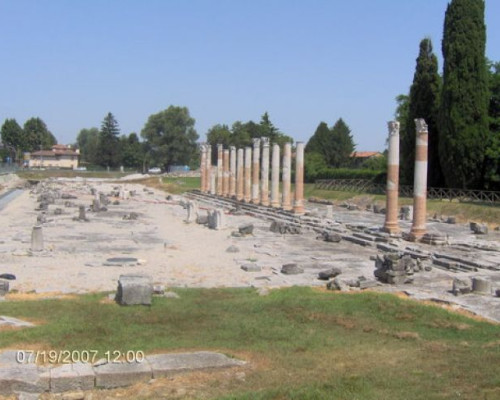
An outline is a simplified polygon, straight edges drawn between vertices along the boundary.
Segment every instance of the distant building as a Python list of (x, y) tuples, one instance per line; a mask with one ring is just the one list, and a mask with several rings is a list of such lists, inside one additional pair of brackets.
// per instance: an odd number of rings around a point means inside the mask
[(363, 165), (365, 161), (376, 158), (382, 157), (383, 155), (382, 153), (375, 151), (362, 151), (358, 152), (354, 152), (350, 155), (353, 161), (353, 165), (358, 167)]
[(74, 169), (78, 168), (79, 154), (79, 149), (74, 150), (70, 145), (62, 145), (58, 144), (53, 146), (51, 150), (43, 150), (30, 153), (29, 158), (29, 168), (55, 168)]

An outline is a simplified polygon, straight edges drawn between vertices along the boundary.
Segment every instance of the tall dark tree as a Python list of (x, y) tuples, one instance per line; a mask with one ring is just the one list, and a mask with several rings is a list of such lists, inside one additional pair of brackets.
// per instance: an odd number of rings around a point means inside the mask
[(101, 128), (99, 132), (99, 144), (97, 162), (100, 165), (104, 167), (117, 167), (120, 162), (119, 145), (118, 147), (120, 130), (118, 123), (112, 113), (110, 111), (102, 121)]
[[(325, 164), (326, 165), (331, 165), (331, 161), (333, 158), (333, 153), (335, 150), (332, 144), (332, 133), (328, 126), (324, 121), (320, 122), (313, 135), (308, 141), (305, 147), (305, 154), (320, 154)], [(316, 164), (319, 164), (319, 160), (317, 158), (311, 156), (308, 158), (316, 160)]]
[(275, 143), (281, 146), (287, 143), (293, 143), (293, 139), (290, 137), (284, 134), (277, 128), (274, 125), (271, 121), (267, 110), (262, 116), (259, 124), (260, 130), (260, 136), (268, 137), (271, 143)]
[(190, 165), (192, 161), (198, 156), (197, 146), (196, 142), (199, 136), (194, 128), (195, 121), (190, 115), (187, 107), (171, 106), (169, 108), (158, 113), (150, 116), (141, 132), (141, 136), (146, 139), (148, 143), (151, 160), (161, 167), (165, 168), (171, 165)]
[(493, 63), (489, 62), (489, 88), (490, 92), (489, 111), (489, 127), (490, 133), (486, 150), (485, 169), (485, 184), (487, 189), (494, 190), (500, 190), (500, 62)]
[(335, 167), (348, 167), (350, 163), (351, 156), (355, 149), (355, 145), (353, 139), (350, 128), (348, 126), (343, 120), (342, 118), (339, 118), (334, 125), (331, 130), (332, 134), (332, 138), (334, 145), (334, 149), (331, 160), (331, 164)]
[(57, 141), (53, 134), (49, 131), (44, 121), (37, 117), (33, 117), (26, 121), (23, 128), (24, 136), (24, 141), (23, 150), (31, 152), (41, 150), (50, 150), (53, 145), (57, 144)]
[(438, 63), (437, 58), (433, 52), (432, 43), (428, 37), (420, 41), (420, 48), (413, 80), (410, 90), (407, 119), (402, 130), (400, 125), (401, 159), (401, 166), (400, 173), (402, 182), (409, 185), (413, 185), (414, 173), (415, 147), (416, 136), (414, 119), (423, 118), (427, 122), (429, 132), (428, 153), (428, 185), (432, 187), (440, 187), (444, 185), (444, 181), (439, 158), (439, 128), (438, 124), (439, 106), (439, 100), (441, 85), (441, 78), (438, 72)]
[(8, 153), (10, 158), (14, 156), (19, 158), (24, 147), (24, 134), (23, 130), (20, 126), (15, 119), (6, 119), (4, 123), (1, 128), (1, 142), (6, 145), (11, 146), (15, 149), (15, 154)]
[(354, 150), (354, 142), (349, 128), (345, 123), (341, 117), (330, 130), (325, 122), (321, 122), (318, 126), (314, 134), (309, 140), (305, 148), (305, 152), (310, 154), (312, 153), (321, 154), (326, 164), (335, 167), (347, 167), (350, 163), (351, 155)]
[(80, 151), (80, 163), (98, 164), (99, 158), (99, 137), (100, 133), (98, 128), (92, 127), (94, 128), (87, 129), (85, 128), (80, 131), (77, 137), (77, 145)]
[(485, 165), (485, 149), (488, 137), (488, 100), (487, 71), (485, 57), (486, 30), (484, 20), (484, 0), (452, 0), (448, 5), (445, 16), (442, 49), (444, 58), (443, 85), (440, 109), (440, 129), (439, 152), (442, 169), (447, 187), (472, 188), (482, 187)]

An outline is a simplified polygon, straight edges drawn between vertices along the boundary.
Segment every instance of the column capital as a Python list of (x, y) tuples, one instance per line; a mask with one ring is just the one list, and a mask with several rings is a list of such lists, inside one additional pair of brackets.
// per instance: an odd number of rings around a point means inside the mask
[(387, 124), (388, 124), (389, 136), (399, 135), (400, 123), (397, 121), (388, 121)]
[(270, 144), (269, 139), (268, 137), (261, 137), (262, 145), (265, 147), (269, 147)]
[(260, 138), (254, 138), (252, 139), (253, 145), (254, 149), (255, 148), (260, 146)]
[(415, 121), (416, 131), (417, 134), (423, 134), (428, 133), (428, 126), (424, 119), (423, 118), (419, 118), (414, 120)]

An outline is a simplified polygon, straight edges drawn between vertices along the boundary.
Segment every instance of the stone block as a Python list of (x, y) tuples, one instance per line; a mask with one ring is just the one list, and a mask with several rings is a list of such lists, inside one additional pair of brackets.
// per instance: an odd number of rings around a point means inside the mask
[(127, 275), (120, 275), (118, 283), (118, 287), (116, 297), (117, 302), (122, 305), (151, 305), (153, 289), (152, 278), (147, 275), (129, 274)]
[(0, 279), (0, 296), (3, 296), (9, 292), (9, 281), (4, 279)]
[(240, 267), (240, 268), (245, 271), (248, 272), (260, 272), (262, 269), (259, 265), (255, 264), (245, 264)]
[(226, 250), (226, 252), (231, 253), (236, 253), (240, 252), (240, 250), (237, 246), (233, 245), (229, 246)]
[(184, 372), (210, 369), (217, 368), (224, 368), (245, 365), (243, 361), (230, 358), (220, 353), (208, 352), (202, 352), (170, 354), (164, 354), (147, 356), (146, 359), (151, 366), (154, 379), (173, 375)]
[(452, 293), (456, 296), (462, 294), (466, 294), (471, 292), (472, 290), (472, 282), (470, 278), (461, 278), (455, 277), (453, 280)]
[(479, 277), (476, 277), (472, 278), (472, 292), (480, 294), (491, 295), (492, 283), (488, 278)]
[(18, 364), (0, 368), (0, 395), (10, 395), (15, 392), (41, 393), (44, 392), (49, 391), (49, 378), (40, 376), (46, 373), (47, 369), (38, 366), (34, 364), (30, 364), (22, 365)]
[(304, 272), (304, 270), (299, 266), (295, 263), (290, 263), (288, 264), (284, 264), (281, 269), (281, 273), (284, 274), (289, 275), (300, 274)]
[(148, 382), (153, 376), (151, 366), (148, 361), (144, 360), (145, 361), (128, 363), (127, 362), (107, 363), (92, 367), (95, 374), (95, 386), (98, 388), (113, 388), (127, 386), (139, 382)]
[(68, 391), (83, 390), (90, 390), (94, 388), (95, 384), (95, 374), (91, 364), (78, 362), (79, 363), (66, 364), (50, 369), (50, 388), (51, 392), (59, 393)]
[(481, 224), (474, 222), (470, 222), (470, 230), (475, 234), (487, 234), (488, 232), (488, 228), (486, 224)]
[(341, 241), (342, 240), (342, 236), (336, 233), (325, 231), (324, 230), (321, 234), (322, 239), (327, 242), (337, 243)]
[(337, 276), (341, 274), (342, 272), (342, 270), (340, 268), (336, 267), (332, 267), (332, 268), (322, 271), (321, 270), (318, 274), (318, 278), (322, 280), (328, 280)]
[(249, 235), (253, 234), (254, 226), (252, 223), (247, 223), (249, 224), (244, 224), (238, 227), (238, 230), (240, 234), (245, 235)]

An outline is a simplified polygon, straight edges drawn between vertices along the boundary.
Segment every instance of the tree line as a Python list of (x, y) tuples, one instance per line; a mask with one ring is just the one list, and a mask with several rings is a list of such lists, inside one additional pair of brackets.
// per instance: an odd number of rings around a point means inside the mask
[[(119, 166), (141, 170), (153, 165), (165, 169), (171, 165), (188, 165), (195, 166), (198, 158), (197, 143), (199, 136), (194, 128), (195, 120), (190, 116), (189, 111), (186, 107), (171, 106), (166, 109), (149, 117), (140, 134), (143, 140), (134, 132), (127, 135), (120, 135), (119, 123), (110, 111), (103, 119), (100, 127), (84, 128), (79, 132), (74, 146), (80, 150), (80, 163), (84, 165), (115, 168)], [(39, 117), (29, 119), (22, 128), (14, 119), (6, 119), (1, 128), (2, 143), (15, 151), (15, 156), (18, 161), (22, 158), (22, 153), (40, 150), (49, 150), (58, 141)], [(4, 156), (11, 156), (6, 149)]]
[(32, 117), (26, 121), (22, 128), (15, 119), (6, 119), (1, 128), (2, 143), (9, 146), (14, 150), (14, 154), (6, 150), (3, 151), (7, 156), (16, 160), (22, 159), (22, 153), (27, 152), (31, 152), (41, 150), (50, 150), (53, 145), (57, 144), (57, 140), (53, 134), (48, 129), (44, 121), (38, 117)]
[(500, 190), (500, 63), (493, 63), (485, 58), (486, 28), (484, 21), (484, 0), (452, 0), (448, 5), (445, 16), (443, 32), (442, 50), (444, 62), (442, 77), (438, 71), (438, 64), (430, 38), (424, 38), (420, 43), (413, 81), (408, 95), (401, 95), (396, 98), (397, 104), (396, 117), (400, 123), (401, 183), (413, 185), (415, 143), (415, 118), (424, 118), (428, 125), (429, 134), (428, 153), (428, 186), (436, 187)]

